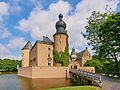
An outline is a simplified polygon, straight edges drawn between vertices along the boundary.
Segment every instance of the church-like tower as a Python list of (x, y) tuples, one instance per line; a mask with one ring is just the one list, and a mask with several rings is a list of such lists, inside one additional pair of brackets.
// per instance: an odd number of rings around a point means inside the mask
[(56, 33), (53, 35), (54, 39), (54, 50), (59, 52), (63, 51), (61, 52), (65, 52), (66, 47), (67, 49), (68, 43), (68, 37), (66, 29), (65, 31), (66, 27), (66, 23), (62, 20), (63, 16), (62, 14), (59, 14), (59, 22), (58, 20), (55, 26), (56, 28)]

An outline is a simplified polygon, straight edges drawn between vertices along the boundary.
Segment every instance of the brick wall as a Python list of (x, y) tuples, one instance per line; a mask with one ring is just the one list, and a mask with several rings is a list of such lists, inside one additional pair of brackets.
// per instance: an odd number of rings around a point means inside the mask
[(65, 34), (56, 34), (54, 35), (54, 39), (55, 51), (61, 52), (60, 51), (64, 52), (67, 45), (67, 41), (68, 43), (67, 39), (67, 35)]

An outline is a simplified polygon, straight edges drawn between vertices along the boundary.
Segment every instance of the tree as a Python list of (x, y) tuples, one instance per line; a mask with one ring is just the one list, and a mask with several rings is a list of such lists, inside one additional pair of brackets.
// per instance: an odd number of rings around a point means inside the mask
[(82, 33), (85, 39), (86, 38), (88, 41), (89, 39), (88, 45), (92, 45), (94, 47), (91, 49), (96, 50), (96, 53), (100, 52), (99, 51), (99, 45), (101, 44), (100, 39), (98, 36), (99, 32), (99, 28), (102, 23), (107, 19), (109, 15), (111, 15), (113, 11), (112, 12), (110, 8), (108, 11), (108, 4), (105, 9), (107, 11), (105, 13), (101, 13), (98, 11), (93, 11), (90, 17), (88, 18), (87, 19), (87, 23), (89, 23), (85, 26), (86, 32), (87, 33)]
[(100, 43), (99, 50), (99, 55), (103, 57), (108, 57), (112, 58), (115, 62), (115, 68), (116, 74), (120, 79), (120, 66), (119, 68), (120, 60), (120, 12), (119, 12), (115, 14), (112, 14), (112, 15), (108, 17), (108, 19), (103, 22), (100, 26), (99, 29), (99, 33), (98, 35), (100, 39), (101, 45)]
[(87, 62), (83, 65), (86, 66), (90, 66), (95, 67), (96, 72), (102, 72), (103, 65), (100, 61), (96, 60), (87, 60)]
[(0, 71), (6, 71), (8, 72), (15, 71), (16, 73), (17, 69), (17, 65), (21, 66), (21, 61), (17, 60), (5, 59), (0, 59)]

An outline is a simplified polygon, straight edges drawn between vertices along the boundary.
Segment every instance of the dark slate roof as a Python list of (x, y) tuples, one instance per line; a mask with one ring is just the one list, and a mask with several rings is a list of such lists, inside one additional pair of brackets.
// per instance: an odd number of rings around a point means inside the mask
[(66, 33), (65, 28), (66, 30), (66, 23), (62, 20), (63, 16), (62, 14), (59, 14), (59, 21), (57, 21), (55, 26), (57, 30), (56, 33)]
[(24, 47), (23, 49), (31, 49), (32, 47), (32, 45), (30, 41), (28, 41)]
[(72, 55), (76, 54), (75, 49), (73, 46), (71, 54)]
[(85, 50), (82, 51), (76, 54), (77, 55), (77, 59), (81, 59), (85, 51)]
[(43, 41), (36, 40), (38, 41), (36, 42), (48, 44), (53, 44), (53, 42), (47, 37), (43, 36)]

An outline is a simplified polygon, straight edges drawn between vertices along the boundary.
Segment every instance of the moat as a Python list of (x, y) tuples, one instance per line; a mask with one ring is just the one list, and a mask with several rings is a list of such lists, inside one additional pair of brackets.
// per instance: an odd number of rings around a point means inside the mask
[(73, 86), (78, 84), (69, 79), (62, 78), (60, 79), (61, 78), (54, 79), (56, 78), (50, 79), (32, 79), (20, 77), (18, 77), (16, 73), (8, 74), (10, 73), (2, 73), (4, 74), (0, 74), (0, 90), (41, 90), (53, 88), (58, 88), (60, 87)]
[[(72, 80), (63, 78), (59, 79), (58, 78), (56, 79), (31, 79), (20, 77), (18, 77), (16, 73), (0, 73), (0, 90), (41, 90), (53, 88), (65, 87), (70, 86), (74, 86), (79, 85), (81, 84), (78, 84)], [(103, 86), (102, 85), (103, 89), (104, 90), (120, 90), (120, 79), (108, 77), (102, 76)]]

